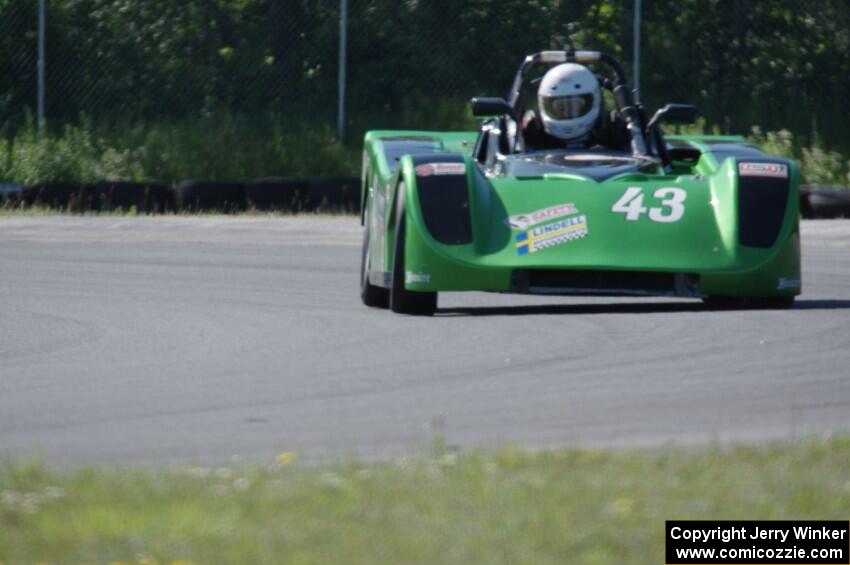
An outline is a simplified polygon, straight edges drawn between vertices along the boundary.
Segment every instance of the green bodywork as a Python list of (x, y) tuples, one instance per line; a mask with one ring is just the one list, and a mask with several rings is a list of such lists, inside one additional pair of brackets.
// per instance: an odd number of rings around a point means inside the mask
[[(801, 277), (798, 208), (799, 173), (795, 163), (787, 161), (789, 187), (783, 222), (773, 245), (767, 248), (749, 247), (739, 244), (738, 158), (714, 154), (713, 147), (739, 144), (753, 151), (744, 138), (727, 136), (667, 136), (668, 142), (685, 144), (699, 152), (696, 159), (673, 162), (667, 173), (660, 165), (654, 172), (632, 172), (598, 181), (575, 173), (549, 173), (531, 177), (501, 176), (487, 172), (471, 157), (477, 133), (409, 131), (372, 131), (365, 135), (363, 168), (362, 219), (369, 227), (369, 279), (378, 286), (387, 287), (393, 259), (396, 205), (400, 187), (404, 192), (404, 208), (406, 216), (405, 271), (412, 274), (404, 285), (407, 290), (424, 292), (478, 290), (511, 292), (513, 272), (518, 269), (541, 269), (686, 273), (699, 277), (696, 297), (711, 295), (734, 297), (775, 297), (799, 295)], [(429, 233), (417, 193), (417, 177), (410, 154), (388, 163), (383, 140), (405, 138), (433, 143), (435, 151), (464, 155), (473, 242), (455, 246), (440, 243)], [(524, 231), (510, 228), (506, 218), (568, 203), (573, 204), (578, 213), (586, 219), (586, 236), (522, 255), (517, 252), (517, 235)], [(656, 208), (669, 215), (671, 208), (654, 195), (659, 189), (674, 188), (684, 195), (682, 215), (675, 221), (653, 221), (646, 211), (629, 220), (626, 213), (612, 210), (628, 189), (640, 188), (645, 209)]]

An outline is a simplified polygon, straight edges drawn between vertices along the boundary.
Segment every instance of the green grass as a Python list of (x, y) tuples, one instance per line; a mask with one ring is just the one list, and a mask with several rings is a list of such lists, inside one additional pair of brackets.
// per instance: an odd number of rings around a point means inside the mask
[(846, 519), (850, 503), (850, 437), (748, 447), (675, 449), (644, 451), (571, 450), (531, 453), (509, 448), (458, 455), (438, 448), (434, 457), (369, 464), (343, 464), (321, 467), (300, 466), (288, 453), (267, 466), (147, 470), (89, 469), (59, 472), (38, 464), (10, 464), (0, 469), (0, 560), (4, 565), (34, 563), (113, 563), (426, 564), (663, 564), (663, 531), (665, 519)]
[(77, 125), (66, 125), (60, 129), (47, 127), (40, 131), (28, 117), (17, 133), (0, 139), (0, 182), (31, 184), (45, 182), (145, 181), (174, 182), (191, 179), (218, 180), (240, 180), (267, 176), (326, 177), (359, 174), (360, 147), (340, 145), (329, 128), (293, 123), (277, 113), (243, 117), (223, 111), (216, 114), (158, 123), (131, 122), (110, 124), (95, 124), (84, 116)]
[[(399, 111), (356, 116), (351, 122), (347, 143), (341, 144), (331, 129), (303, 117), (293, 120), (281, 113), (268, 113), (246, 116), (223, 110), (166, 122), (125, 122), (98, 124), (83, 115), (77, 124), (37, 131), (30, 114), (13, 131), (8, 123), (0, 131), (8, 132), (0, 140), (0, 181), (12, 183), (126, 181), (176, 182), (189, 179), (238, 180), (270, 176), (307, 177), (359, 176), (361, 164), (361, 136), (368, 129), (473, 130), (480, 121), (470, 115), (467, 101), (447, 99), (431, 101), (412, 101), (410, 107)], [(769, 153), (793, 158), (799, 162), (806, 184), (850, 186), (850, 158), (823, 145), (815, 135), (812, 145), (804, 145), (789, 131), (763, 132), (756, 126), (748, 138)], [(701, 121), (693, 126), (669, 129), (683, 133), (716, 133), (720, 130)]]

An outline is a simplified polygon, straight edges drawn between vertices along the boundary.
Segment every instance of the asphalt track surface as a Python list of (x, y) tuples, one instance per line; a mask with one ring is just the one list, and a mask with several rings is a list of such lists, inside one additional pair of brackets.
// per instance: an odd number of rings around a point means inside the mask
[(308, 461), (391, 457), (428, 452), (435, 437), (464, 448), (516, 443), (531, 447), (576, 446), (646, 446), (758, 440), (847, 432), (850, 427), (850, 221), (803, 222), (804, 293), (791, 311), (706, 311), (699, 302), (652, 299), (569, 298), (460, 293), (440, 295), (440, 313), (434, 318), (405, 317), (363, 307), (357, 298), (361, 226), (352, 218), (157, 217), (0, 217), (0, 459), (38, 454), (57, 465), (208, 463), (239, 458), (270, 462), (278, 452), (293, 451)]

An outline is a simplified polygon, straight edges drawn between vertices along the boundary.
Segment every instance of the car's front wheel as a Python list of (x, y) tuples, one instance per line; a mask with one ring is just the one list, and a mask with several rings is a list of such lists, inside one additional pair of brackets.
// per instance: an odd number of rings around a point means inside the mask
[(429, 316), (435, 313), (437, 306), (437, 292), (420, 292), (410, 291), (405, 288), (405, 257), (406, 223), (403, 195), (399, 194), (396, 212), (396, 232), (394, 246), (392, 280), (390, 295), (390, 308), (393, 312), (405, 314)]
[(388, 308), (390, 296), (389, 290), (378, 286), (372, 285), (369, 280), (369, 273), (371, 265), (370, 240), (369, 226), (367, 221), (364, 231), (364, 235), (363, 248), (361, 258), (360, 294), (363, 304), (370, 307), (383, 308)]

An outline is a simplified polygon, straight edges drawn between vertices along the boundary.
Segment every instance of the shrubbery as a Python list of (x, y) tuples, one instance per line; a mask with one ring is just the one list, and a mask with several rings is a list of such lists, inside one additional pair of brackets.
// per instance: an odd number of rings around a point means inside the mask
[(269, 176), (338, 176), (355, 173), (360, 163), (359, 148), (341, 146), (328, 128), (287, 130), (287, 120), (276, 114), (250, 118), (224, 113), (215, 116), (149, 124), (139, 123), (107, 128), (98, 127), (86, 118), (77, 126), (67, 125), (56, 133), (47, 128), (40, 133), (30, 120), (27, 126), (11, 139), (0, 139), (0, 181), (26, 184), (45, 182), (86, 182), (124, 180), (173, 182), (187, 179), (232, 180)]
[[(521, 58), (532, 51), (569, 46), (610, 51), (631, 67), (633, 2), (618, 0), (504, 0), (446, 1), (349, 0), (347, 94), (348, 130), (343, 149), (334, 139), (337, 102), (339, 0), (47, 0), (47, 113), (50, 134), (39, 137), (24, 109), (36, 103), (37, 1), (0, 0), (0, 127), (2, 180), (121, 178), (170, 180), (195, 176), (218, 178), (356, 172), (359, 138), (367, 128), (467, 129), (474, 123), (464, 111), (470, 95), (504, 95)], [(794, 133), (791, 153), (803, 163), (808, 182), (846, 184), (847, 160), (836, 152), (850, 150), (846, 120), (850, 73), (850, 4), (845, 0), (655, 0), (643, 4), (641, 97), (650, 111), (667, 102), (694, 103), (708, 122), (724, 133), (748, 133), (754, 123), (773, 133), (784, 128)], [(782, 145), (765, 134), (757, 141), (779, 151)]]
[[(248, 117), (222, 112), (212, 116), (149, 125), (138, 123), (106, 128), (97, 126), (84, 117), (77, 126), (67, 125), (60, 130), (38, 132), (30, 116), (26, 126), (10, 140), (0, 139), (0, 181), (27, 184), (46, 182), (147, 181), (173, 182), (187, 179), (236, 180), (268, 176), (310, 177), (360, 175), (360, 148), (357, 144), (341, 145), (328, 128), (312, 129), (306, 126), (294, 126), (280, 114), (267, 114), (261, 117)], [(804, 184), (850, 186), (850, 161), (838, 152), (826, 149), (815, 137), (815, 144), (805, 146), (788, 131), (766, 132), (755, 126), (747, 139), (769, 153), (796, 159), (801, 166)], [(422, 105), (428, 111), (409, 111), (403, 119), (411, 129), (472, 130), (478, 121), (460, 110), (461, 102), (445, 101)], [(680, 133), (720, 133), (719, 127), (709, 127), (701, 120), (694, 126), (676, 129)], [(379, 125), (382, 116), (376, 115), (370, 120)], [(399, 118), (383, 116), (389, 122)]]
[(809, 146), (804, 146), (796, 143), (793, 134), (787, 130), (781, 130), (777, 132), (763, 132), (756, 126), (749, 137), (750, 141), (764, 149), (768, 153), (798, 160), (802, 173), (804, 183), (814, 185), (825, 185), (850, 186), (850, 160), (837, 151), (829, 150), (824, 148), (816, 134), (813, 143)]

